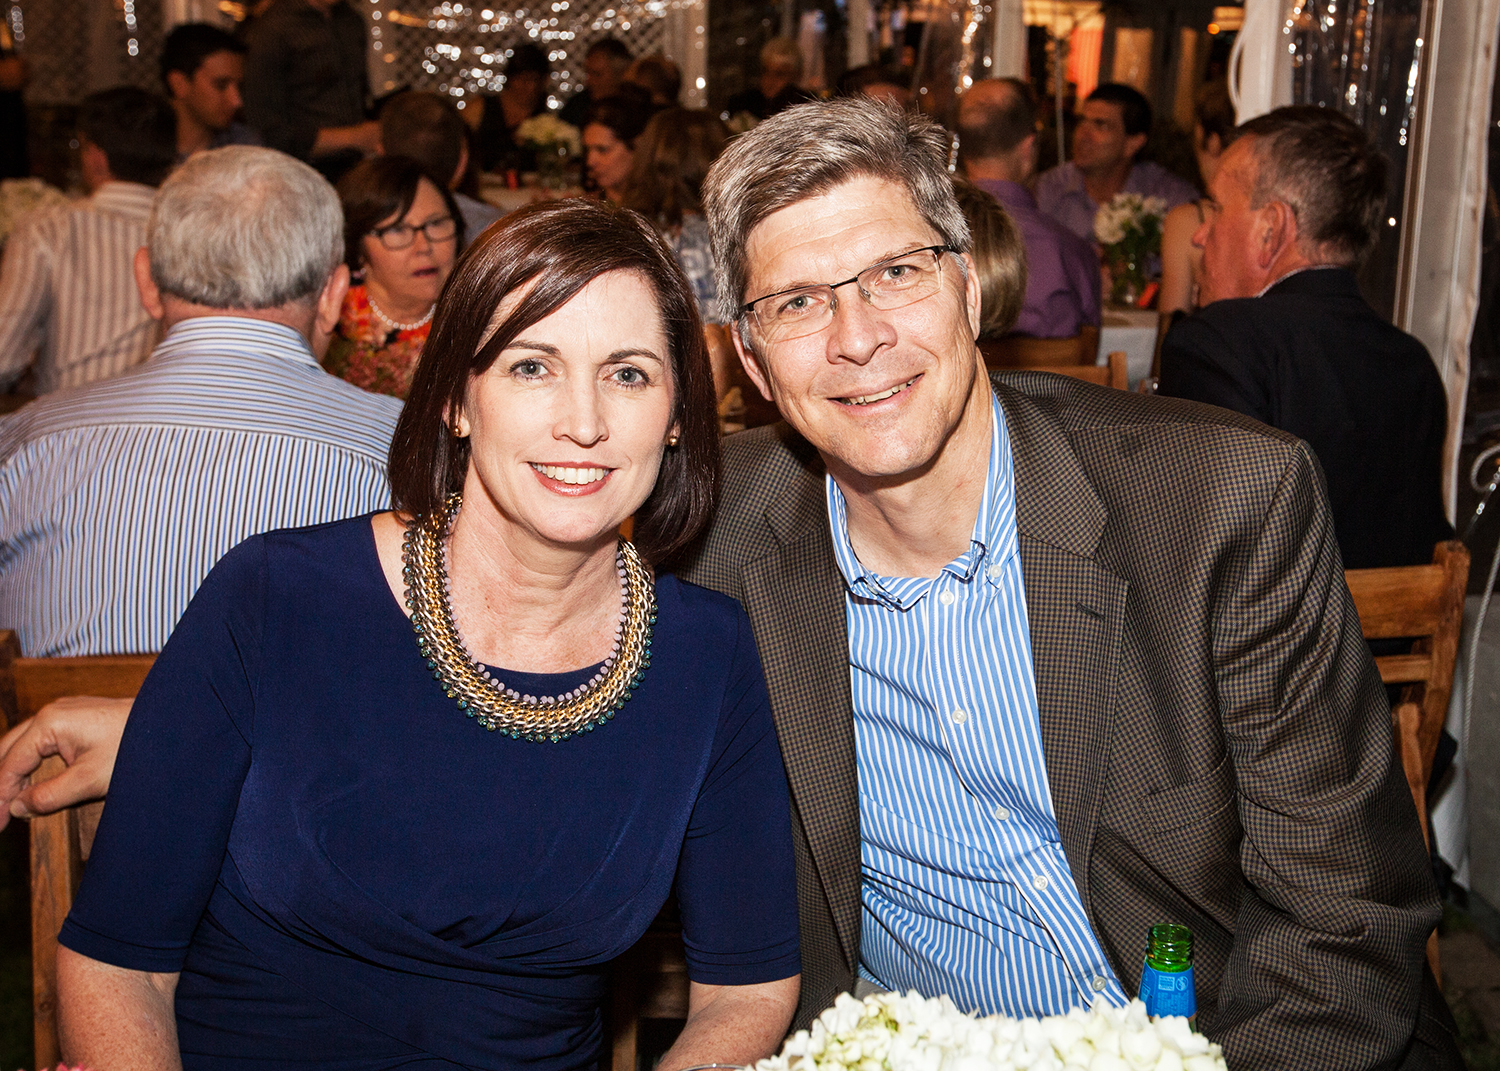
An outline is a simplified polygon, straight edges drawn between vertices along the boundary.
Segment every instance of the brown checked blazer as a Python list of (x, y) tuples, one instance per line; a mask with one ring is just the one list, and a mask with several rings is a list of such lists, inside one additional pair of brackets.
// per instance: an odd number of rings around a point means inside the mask
[[(1104, 389), (1043, 372), (995, 376), (1015, 459), (1018, 527), (1046, 763), (1063, 845), (1094, 931), (1127, 991), (1137, 987), (1149, 925), (1172, 920), (1193, 928), (1200, 1029), (1222, 1044), (1231, 1068), (1461, 1067), (1447, 1011), (1425, 967), (1424, 944), (1440, 913), (1414, 811), (1391, 741), (1389, 710), (1346, 588), (1319, 470), (1305, 443), (1224, 410)], [(854, 982), (859, 946), (859, 819), (843, 587), (829, 536), (821, 460), (813, 449), (784, 423), (725, 440), (725, 491), (716, 522), (679, 571), (687, 578), (741, 599), (761, 650), (792, 796), (803, 953), (802, 1025)]]

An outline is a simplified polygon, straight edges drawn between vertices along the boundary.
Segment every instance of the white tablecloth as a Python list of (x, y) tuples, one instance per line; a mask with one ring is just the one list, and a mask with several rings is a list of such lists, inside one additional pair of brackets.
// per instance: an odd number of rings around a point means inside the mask
[(1101, 363), (1111, 352), (1122, 351), (1126, 352), (1130, 388), (1134, 390), (1142, 378), (1149, 376), (1155, 351), (1158, 317), (1155, 310), (1147, 310), (1107, 308), (1103, 311), (1100, 338), (1100, 357)]
[(481, 177), (480, 193), (481, 199), (498, 208), (504, 213), (508, 213), (533, 202), (580, 195), (583, 191), (579, 189), (559, 190), (552, 190), (534, 186), (525, 186), (515, 189), (508, 188), (500, 177), (486, 174)]

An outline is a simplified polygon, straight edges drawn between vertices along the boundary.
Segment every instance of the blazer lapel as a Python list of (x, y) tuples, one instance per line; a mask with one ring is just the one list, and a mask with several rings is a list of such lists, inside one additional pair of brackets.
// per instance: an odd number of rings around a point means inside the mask
[(1055, 416), (1036, 398), (995, 384), (1005, 413), (1014, 461), (1019, 544), (1024, 579), (1044, 754), (1060, 837), (1086, 912), (1092, 914), (1087, 876), (1113, 731), (1115, 695), (1128, 584), (1094, 557), (1108, 516)]
[(775, 551), (743, 567), (745, 604), (762, 654), (778, 737), (785, 761), (791, 794), (850, 969), (857, 969), (859, 936), (859, 818), (844, 586), (834, 558), (820, 479), (776, 497), (766, 509), (766, 517), (781, 544)]

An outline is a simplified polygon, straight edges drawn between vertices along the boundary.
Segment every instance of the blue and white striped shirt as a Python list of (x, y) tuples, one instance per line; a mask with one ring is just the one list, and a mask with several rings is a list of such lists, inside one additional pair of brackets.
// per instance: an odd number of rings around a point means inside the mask
[(16, 628), (25, 654), (42, 657), (159, 651), (202, 579), (225, 552), (254, 533), (348, 517), (390, 505), (385, 460), (401, 403), (364, 392), (322, 371), (301, 336), (289, 327), (240, 316), (191, 318), (174, 326), (144, 364), (117, 377), (42, 398), (0, 420), (0, 627)]
[(1060, 841), (1043, 755), (1015, 515), (1013, 466), (1003, 413), (996, 400), (987, 484), (969, 548), (932, 579), (878, 577), (861, 567), (848, 538), (845, 499), (830, 476), (827, 495), (836, 559), (845, 579), (861, 822), (861, 974), (889, 989), (949, 994), (962, 1009), (1016, 1016), (1058, 1014), (1101, 998), (1121, 1005), (1127, 1000), (1086, 917)]

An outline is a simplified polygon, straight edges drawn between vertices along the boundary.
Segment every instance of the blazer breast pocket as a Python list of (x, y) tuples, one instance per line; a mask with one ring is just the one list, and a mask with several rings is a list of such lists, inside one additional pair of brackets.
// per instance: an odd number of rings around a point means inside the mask
[(1157, 790), (1142, 797), (1137, 801), (1137, 813), (1143, 827), (1153, 833), (1168, 833), (1189, 828), (1200, 828), (1222, 820), (1224, 811), (1234, 805), (1237, 785), (1227, 750), (1214, 768), (1205, 775), (1190, 782)]

